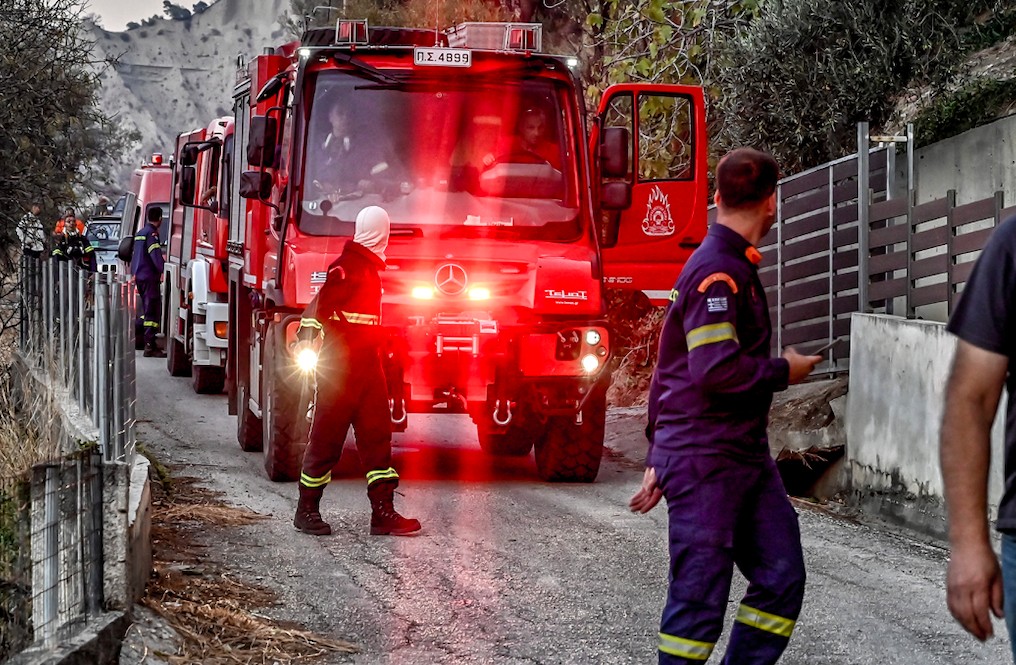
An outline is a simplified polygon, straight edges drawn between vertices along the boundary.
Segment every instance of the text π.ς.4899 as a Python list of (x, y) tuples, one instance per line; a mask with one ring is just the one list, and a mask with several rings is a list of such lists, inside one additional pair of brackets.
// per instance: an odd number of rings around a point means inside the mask
[(418, 47), (414, 49), (414, 63), (419, 66), (471, 67), (471, 51), (466, 49), (435, 48), (429, 47)]

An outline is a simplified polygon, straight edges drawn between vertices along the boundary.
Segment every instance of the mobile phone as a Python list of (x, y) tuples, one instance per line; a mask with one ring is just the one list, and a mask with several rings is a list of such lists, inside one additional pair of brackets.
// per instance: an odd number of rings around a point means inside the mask
[(820, 355), (824, 353), (843, 341), (842, 338), (837, 338), (815, 350), (810, 352), (809, 355)]

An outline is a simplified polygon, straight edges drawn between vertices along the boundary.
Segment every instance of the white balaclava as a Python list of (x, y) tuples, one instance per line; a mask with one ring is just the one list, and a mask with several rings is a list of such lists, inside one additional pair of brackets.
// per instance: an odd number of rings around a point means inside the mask
[(369, 206), (362, 209), (358, 214), (355, 221), (355, 230), (353, 241), (360, 244), (369, 249), (382, 259), (386, 261), (385, 251), (387, 247), (390, 233), (390, 219), (388, 213), (382, 208), (378, 206)]

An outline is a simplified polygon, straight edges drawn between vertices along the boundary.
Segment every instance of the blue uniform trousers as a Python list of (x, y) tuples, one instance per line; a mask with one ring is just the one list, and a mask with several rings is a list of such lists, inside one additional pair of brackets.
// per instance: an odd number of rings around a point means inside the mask
[(142, 314), (140, 318), (143, 331), (145, 346), (149, 348), (155, 348), (157, 344), (156, 340), (159, 329), (159, 324), (162, 314), (161, 284), (159, 280), (135, 280), (142, 307)]
[(668, 665), (706, 662), (722, 631), (734, 564), (750, 583), (738, 610), (723, 665), (759, 665), (776, 663), (786, 647), (802, 605), (805, 582), (805, 571), (797, 516), (787, 496), (774, 461), (767, 454), (751, 461), (718, 454), (654, 452), (651, 461), (668, 504), (671, 569), (667, 602), (661, 619), (659, 663)]

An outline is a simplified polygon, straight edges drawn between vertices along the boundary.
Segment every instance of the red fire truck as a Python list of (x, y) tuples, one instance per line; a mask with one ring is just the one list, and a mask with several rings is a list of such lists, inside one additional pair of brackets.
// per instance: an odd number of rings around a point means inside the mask
[(228, 342), (228, 313), (226, 269), (226, 249), (230, 206), (228, 185), (231, 172), (234, 122), (232, 116), (213, 120), (207, 127), (180, 134), (177, 138), (172, 207), (168, 227), (163, 234), (167, 241), (164, 286), (165, 290), (167, 366), (172, 376), (192, 376), (192, 385), (196, 393), (221, 393), (224, 384)]
[(446, 31), (369, 27), (365, 21), (340, 20), (334, 28), (308, 30), (302, 39), (259, 55), (240, 69), (235, 94), (236, 141), (228, 240), (230, 352), (227, 374), (242, 449), (263, 449), (266, 472), (274, 481), (297, 478), (306, 441), (312, 391), (291, 356), (301, 312), (323, 283), (326, 269), (352, 235), (356, 214), (367, 205), (384, 206), (393, 222), (384, 285), (382, 324), (389, 340), (383, 354), (394, 430), (404, 430), (410, 413), (467, 413), (476, 424), (481, 449), (493, 455), (535, 455), (539, 476), (549, 481), (594, 481), (601, 463), (611, 347), (603, 286), (642, 290), (656, 303), (665, 302), (681, 267), (705, 234), (707, 197), (705, 116), (701, 88), (675, 85), (619, 85), (606, 89), (588, 132), (586, 108), (569, 59), (541, 53), (541, 27), (533, 24), (464, 24)]

